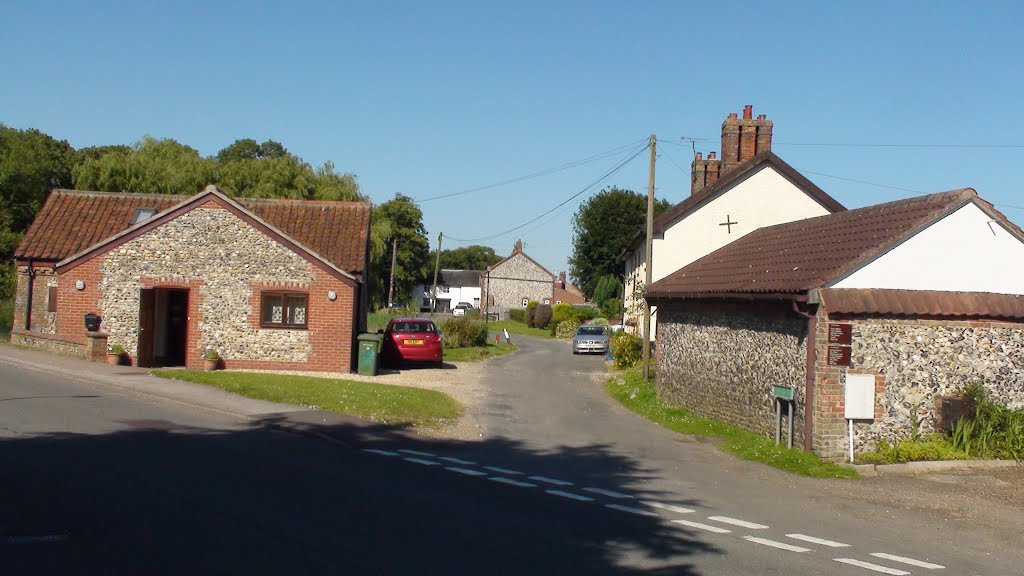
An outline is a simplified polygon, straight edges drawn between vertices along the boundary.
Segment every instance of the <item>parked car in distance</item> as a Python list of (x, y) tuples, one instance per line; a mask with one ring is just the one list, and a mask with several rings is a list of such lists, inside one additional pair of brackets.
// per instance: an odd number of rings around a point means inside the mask
[(393, 365), (408, 362), (426, 362), (435, 364), (439, 367), (443, 362), (443, 345), (440, 332), (432, 320), (421, 318), (394, 318), (388, 324), (384, 331), (382, 359), (385, 364)]
[(473, 305), (467, 302), (459, 302), (452, 310), (453, 316), (464, 316), (467, 310), (473, 309)]
[(578, 328), (573, 338), (572, 345), (573, 354), (588, 353), (607, 353), (609, 345), (609, 337), (604, 328), (598, 325), (583, 325)]

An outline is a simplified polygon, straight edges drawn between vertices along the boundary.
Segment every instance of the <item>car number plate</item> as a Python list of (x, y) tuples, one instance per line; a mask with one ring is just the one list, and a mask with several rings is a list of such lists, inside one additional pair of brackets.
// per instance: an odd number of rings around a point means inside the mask
[(407, 345), (421, 345), (423, 344), (423, 340), (406, 340), (403, 342)]

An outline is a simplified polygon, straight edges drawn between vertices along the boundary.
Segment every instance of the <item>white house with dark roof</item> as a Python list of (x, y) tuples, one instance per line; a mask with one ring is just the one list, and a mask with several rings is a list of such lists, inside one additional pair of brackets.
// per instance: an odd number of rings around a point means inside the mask
[[(652, 257), (652, 280), (657, 281), (701, 257), (762, 227), (843, 211), (844, 207), (771, 151), (773, 123), (763, 115), (753, 118), (752, 107), (747, 105), (742, 119), (732, 112), (722, 124), (721, 160), (712, 152), (706, 160), (698, 153), (692, 164), (691, 192), (689, 197), (655, 218)], [(642, 299), (635, 299), (633, 294), (641, 292), (646, 273), (645, 231), (641, 229), (622, 256), (625, 279), (624, 298), (627, 314), (640, 324), (638, 311), (642, 305)], [(656, 326), (655, 310), (651, 325)]]
[[(774, 427), (773, 384), (791, 389), (795, 404), (795, 444), (834, 461), (874, 447), (880, 439), (890, 442), (910, 436), (915, 428), (924, 434), (949, 427), (956, 414), (956, 394), (970, 383), (979, 383), (998, 401), (1012, 408), (1024, 408), (1024, 232), (970, 188), (918, 197), (762, 228), (684, 267), (651, 285), (647, 298), (659, 308), (657, 365), (659, 396), (695, 412), (771, 436)], [(847, 422), (853, 420), (852, 443)]]
[[(439, 312), (449, 311), (461, 302), (466, 302), (479, 309), (481, 305), (481, 288), (479, 278), (482, 271), (476, 270), (464, 270), (442, 269), (438, 273), (434, 311)], [(431, 311), (431, 294), (433, 287), (433, 276), (414, 286), (413, 297), (414, 304), (419, 306), (420, 311)]]

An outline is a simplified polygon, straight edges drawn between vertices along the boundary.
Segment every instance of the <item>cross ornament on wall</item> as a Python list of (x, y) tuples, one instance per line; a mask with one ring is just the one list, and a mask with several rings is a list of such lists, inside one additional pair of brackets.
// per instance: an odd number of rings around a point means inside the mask
[(727, 232), (731, 234), (731, 226), (733, 225), (737, 225), (738, 223), (739, 222), (731, 221), (731, 218), (728, 214), (725, 222), (718, 224), (721, 226), (727, 226)]

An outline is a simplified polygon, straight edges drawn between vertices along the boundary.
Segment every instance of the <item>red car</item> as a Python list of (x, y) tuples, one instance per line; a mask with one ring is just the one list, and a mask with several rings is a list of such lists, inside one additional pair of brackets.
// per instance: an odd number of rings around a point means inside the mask
[(384, 332), (383, 347), (383, 362), (387, 364), (395, 364), (403, 362), (428, 362), (441, 366), (443, 362), (443, 346), (440, 333), (432, 320), (420, 318), (395, 318), (390, 321)]

